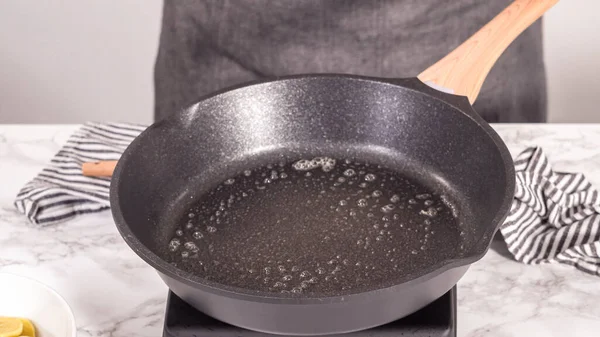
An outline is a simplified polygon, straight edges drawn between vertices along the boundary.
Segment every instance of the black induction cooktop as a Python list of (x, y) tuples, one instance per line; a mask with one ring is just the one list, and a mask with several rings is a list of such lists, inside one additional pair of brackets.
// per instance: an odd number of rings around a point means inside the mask
[[(428, 337), (448, 336), (449, 337), (456, 337), (456, 286), (454, 288), (434, 302), (417, 312), (411, 315), (393, 322), (374, 328), (357, 332), (329, 336), (351, 336), (355, 337), (362, 336), (377, 337), (381, 336)], [(257, 332), (230, 325), (217, 320), (198, 311), (169, 291), (163, 337), (202, 337), (206, 336), (217, 337), (247, 337), (272, 336), (276, 335)]]

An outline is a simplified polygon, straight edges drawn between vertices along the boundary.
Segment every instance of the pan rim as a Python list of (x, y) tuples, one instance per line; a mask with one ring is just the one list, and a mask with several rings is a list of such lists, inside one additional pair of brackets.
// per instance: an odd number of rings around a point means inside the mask
[[(473, 109), (466, 97), (441, 92), (429, 87), (416, 78), (392, 79), (344, 74), (303, 74), (285, 76), (249, 82), (224, 89), (201, 98), (197, 102), (162, 120), (155, 122), (134, 139), (124, 152), (115, 169), (110, 187), (110, 196), (111, 210), (117, 229), (129, 247), (142, 259), (160, 273), (192, 287), (219, 295), (242, 300), (265, 303), (306, 305), (311, 304), (331, 304), (354, 301), (372, 300), (373, 294), (392, 291), (397, 287), (404, 287), (423, 282), (449, 270), (471, 264), (481, 259), (488, 251), (495, 233), (507, 216), (514, 194), (514, 167), (510, 153), (505, 144), (493, 128), (480, 117)], [(284, 294), (252, 290), (226, 285), (208, 280), (174, 267), (142, 244), (132, 232), (121, 211), (120, 200), (118, 192), (121, 173), (130, 151), (154, 128), (160, 127), (164, 124), (177, 124), (178, 119), (184, 117), (185, 112), (204, 101), (223, 94), (251, 86), (291, 80), (314, 79), (316, 78), (349, 79), (403, 87), (438, 100), (455, 108), (457, 112), (465, 115), (480, 127), (496, 146), (504, 163), (507, 181), (502, 203), (492, 220), (493, 226), (487, 226), (485, 231), (473, 245), (471, 249), (462, 257), (453, 257), (439, 261), (415, 273), (416, 277), (388, 286), (384, 285), (371, 290), (345, 293), (341, 292), (335, 295), (315, 296), (300, 294)]]

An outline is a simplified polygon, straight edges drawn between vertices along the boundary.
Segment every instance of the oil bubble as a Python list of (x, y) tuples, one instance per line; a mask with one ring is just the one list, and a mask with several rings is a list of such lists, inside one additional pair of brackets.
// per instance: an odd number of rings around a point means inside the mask
[(194, 253), (199, 251), (199, 249), (196, 245), (195, 243), (191, 242), (187, 242), (184, 244), (184, 248), (193, 252), (195, 252)]
[(420, 213), (420, 214), (425, 215), (431, 217), (435, 217), (437, 215), (438, 211), (434, 207), (430, 207), (425, 210), (421, 210)]
[(169, 250), (173, 252), (177, 250), (180, 246), (181, 245), (181, 241), (179, 239), (175, 238), (171, 240), (169, 244)]
[(343, 172), (343, 174), (347, 177), (351, 177), (355, 175), (356, 175), (356, 174), (355, 170), (351, 169), (348, 169)]
[(389, 213), (395, 209), (395, 206), (393, 204), (389, 204), (384, 206), (381, 208), (381, 211), (385, 213)]

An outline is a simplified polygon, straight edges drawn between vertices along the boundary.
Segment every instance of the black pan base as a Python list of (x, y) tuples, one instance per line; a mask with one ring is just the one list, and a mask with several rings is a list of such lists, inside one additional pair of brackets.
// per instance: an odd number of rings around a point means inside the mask
[[(423, 337), (425, 336), (436, 337), (440, 336), (453, 337), (457, 335), (456, 312), (457, 303), (456, 286), (446, 294), (426, 307), (415, 313), (402, 319), (377, 327), (362, 331), (330, 336), (367, 336), (371, 337), (388, 336)], [(163, 337), (223, 337), (227, 336), (246, 337), (272, 336), (276, 335), (257, 332), (233, 326), (219, 321), (196, 310), (171, 292), (169, 292), (167, 303), (166, 317), (164, 326)]]

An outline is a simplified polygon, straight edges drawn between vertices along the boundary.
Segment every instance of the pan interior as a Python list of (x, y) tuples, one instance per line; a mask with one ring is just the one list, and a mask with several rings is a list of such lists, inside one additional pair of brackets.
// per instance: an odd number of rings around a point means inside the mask
[(171, 220), (179, 226), (171, 233), (172, 239), (159, 251), (164, 259), (182, 269), (220, 284), (264, 292), (307, 294), (311, 296), (333, 296), (342, 291), (369, 291), (385, 285), (400, 283), (404, 276), (413, 274), (423, 266), (464, 251), (466, 231), (462, 230), (458, 217), (459, 211), (449, 197), (404, 174), (385, 167), (345, 158), (316, 157), (289, 162), (281, 161), (238, 173), (204, 194), (180, 218)]
[[(333, 286), (314, 287), (316, 294), (304, 289), (299, 293), (314, 296), (341, 295), (386, 287), (421, 276), (443, 261), (473, 254), (474, 245), (496, 225), (493, 220), (502, 204), (507, 180), (504, 163), (496, 144), (469, 116), (444, 102), (403, 87), (363, 79), (314, 77), (264, 83), (231, 91), (205, 100), (173, 118), (151, 126), (122, 156), (116, 189), (123, 225), (140, 244), (152, 253), (146, 259), (162, 272), (172, 271), (193, 281), (240, 292), (255, 293), (291, 290), (316, 277), (320, 283), (338, 267), (357, 270), (361, 261), (372, 261), (359, 275), (372, 275)], [(261, 262), (272, 260), (272, 265), (234, 265), (242, 261), (228, 260), (230, 274), (207, 274), (205, 268), (216, 262), (205, 258), (189, 259), (199, 249), (210, 250), (209, 244), (199, 247), (212, 234), (213, 253), (246, 249), (229, 256), (248, 257), (250, 245), (240, 246), (240, 242), (260, 243), (254, 254), (277, 253), (278, 245), (290, 245), (289, 250), (315, 259), (313, 266), (297, 266), (284, 254)], [(352, 236), (327, 238), (327, 225), (341, 233), (345, 217), (351, 217), (350, 203), (361, 217), (351, 225), (370, 231), (363, 239)], [(372, 196), (368, 206), (376, 205), (377, 220), (365, 225), (369, 211), (359, 209), (358, 186), (365, 181), (367, 173), (386, 180), (364, 189), (363, 194)], [(335, 160), (335, 168), (325, 172), (322, 165), (310, 171), (294, 170), (292, 166), (301, 159), (328, 158)], [(237, 281), (241, 275), (233, 268), (244, 269), (246, 277), (267, 279), (266, 267), (276, 274), (267, 282), (272, 289), (254, 287), (247, 280)], [(274, 169), (277, 176), (260, 197), (237, 200), (240, 189), (259, 191)], [(342, 176), (347, 190), (329, 194), (320, 201), (314, 195), (338, 182)], [(217, 224), (216, 211), (225, 212), (232, 194), (241, 207), (229, 210), (230, 219)], [(183, 231), (176, 257), (168, 248), (178, 229)], [(299, 283), (280, 289), (274, 285), (288, 276)], [(316, 184), (313, 189), (297, 187), (314, 179), (326, 180), (326, 184)], [(425, 201), (433, 202), (436, 217), (429, 217)], [(394, 270), (394, 264), (376, 264), (394, 258), (402, 260)], [(286, 189), (282, 180), (298, 182), (296, 188)], [(402, 212), (392, 198), (399, 195), (405, 208)], [(377, 242), (384, 239), (387, 249), (372, 249)], [(391, 204), (395, 210), (388, 215), (382, 208)], [(180, 258), (183, 250), (188, 251), (187, 263)], [(430, 235), (422, 251), (424, 236), (428, 230)], [(377, 257), (363, 260), (363, 252)], [(356, 171), (354, 176), (343, 175), (349, 169)], [(400, 230), (400, 223), (415, 233)], [(287, 216), (289, 223), (276, 227)], [(191, 240), (197, 231), (203, 238)], [(307, 180), (307, 171), (316, 176)], [(266, 238), (257, 240), (260, 231)], [(282, 171), (289, 176), (281, 180)], [(416, 198), (425, 193), (433, 196)], [(252, 174), (244, 179), (247, 169)], [(365, 250), (367, 237), (371, 241)]]

